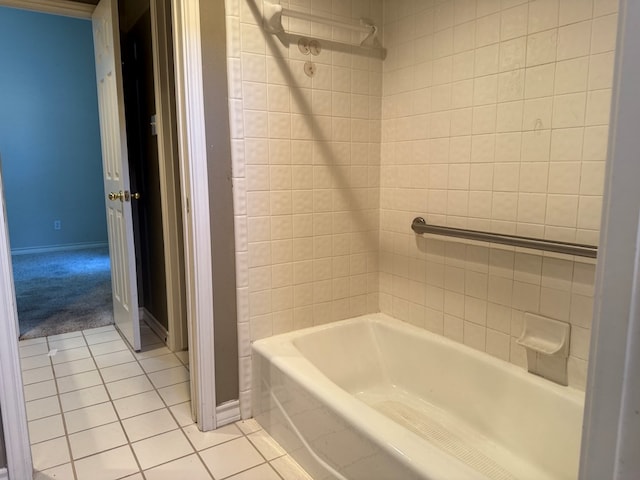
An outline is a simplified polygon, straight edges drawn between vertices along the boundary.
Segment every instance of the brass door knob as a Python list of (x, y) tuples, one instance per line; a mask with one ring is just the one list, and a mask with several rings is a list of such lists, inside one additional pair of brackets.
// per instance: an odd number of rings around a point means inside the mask
[(131, 194), (131, 199), (135, 200), (139, 200), (141, 198), (141, 194), (137, 192)]
[(124, 196), (124, 192), (121, 191), (117, 193), (113, 192), (110, 192), (108, 195), (109, 200), (114, 201), (119, 200), (123, 201), (122, 200)]

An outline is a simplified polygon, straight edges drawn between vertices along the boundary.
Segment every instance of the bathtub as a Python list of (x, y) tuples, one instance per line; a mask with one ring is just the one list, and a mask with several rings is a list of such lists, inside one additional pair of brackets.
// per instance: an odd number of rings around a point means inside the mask
[(253, 410), (256, 420), (316, 479), (400, 479), (530, 479), (577, 479), (584, 398), (583, 392), (557, 385), (528, 373), (522, 369), (382, 314), (375, 314), (280, 335), (253, 342)]

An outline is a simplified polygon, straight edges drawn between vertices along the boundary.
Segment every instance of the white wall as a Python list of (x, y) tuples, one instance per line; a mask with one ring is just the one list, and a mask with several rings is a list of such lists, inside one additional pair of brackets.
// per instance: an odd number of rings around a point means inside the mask
[[(327, 43), (319, 57), (302, 56), (295, 43), (289, 47), (261, 28), (261, 0), (227, 0), (228, 69), (233, 149), (242, 405), (245, 417), (250, 411), (250, 340), (378, 309), (524, 367), (525, 353), (513, 341), (521, 332), (523, 311), (532, 311), (573, 323), (569, 384), (584, 389), (592, 312), (594, 262), (557, 255), (416, 237), (410, 229), (411, 218), (420, 214), (433, 223), (586, 243), (597, 243), (609, 114), (617, 2), (610, 0), (447, 0), (441, 1), (295, 0), (290, 7), (344, 20), (370, 17), (378, 23), (388, 55), (383, 62)], [(293, 20), (288, 29), (345, 41), (344, 32)], [(319, 67), (313, 80), (304, 75), (302, 64), (310, 59)]]
[(568, 378), (571, 385), (584, 389), (591, 325), (594, 263), (565, 256), (448, 241), (444, 238), (416, 238), (408, 228), (413, 217), (419, 214), (436, 224), (592, 244), (598, 243), (617, 19), (615, 1), (517, 0), (497, 2), (458, 1), (385, 3), (385, 44), (390, 54), (384, 63), (381, 192), (381, 311), (525, 367), (526, 353), (514, 341), (521, 334), (523, 311), (537, 312), (573, 324)]

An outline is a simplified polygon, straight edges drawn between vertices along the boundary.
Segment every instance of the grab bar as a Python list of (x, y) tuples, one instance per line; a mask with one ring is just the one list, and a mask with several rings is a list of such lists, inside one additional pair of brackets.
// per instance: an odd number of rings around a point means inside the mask
[(592, 258), (597, 258), (597, 246), (532, 238), (505, 234), (493, 233), (479, 231), (427, 224), (426, 220), (421, 217), (415, 217), (411, 225), (412, 230), (417, 234), (422, 234), (427, 233), (432, 234), (501, 244), (566, 254)]

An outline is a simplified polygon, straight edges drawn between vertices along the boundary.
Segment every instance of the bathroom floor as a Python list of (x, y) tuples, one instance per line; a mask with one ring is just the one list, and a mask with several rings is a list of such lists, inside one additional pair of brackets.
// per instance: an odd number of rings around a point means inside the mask
[(27, 414), (36, 480), (111, 480), (122, 479), (173, 480), (179, 478), (194, 480), (294, 480), (310, 478), (254, 420), (242, 421), (221, 428), (213, 432), (201, 433), (192, 421), (191, 413), (187, 351), (173, 354), (147, 326), (141, 328), (143, 348), (139, 353), (132, 352), (113, 326), (109, 326), (60, 335), (21, 341), (20, 346)]

